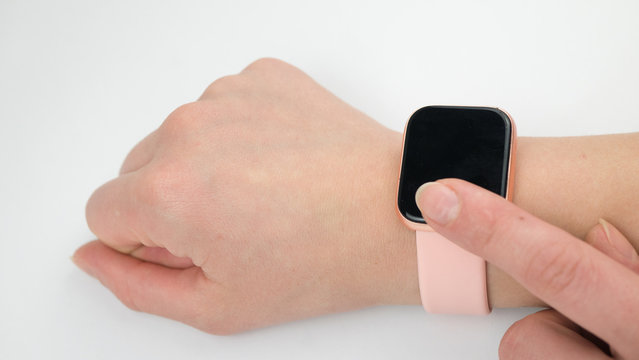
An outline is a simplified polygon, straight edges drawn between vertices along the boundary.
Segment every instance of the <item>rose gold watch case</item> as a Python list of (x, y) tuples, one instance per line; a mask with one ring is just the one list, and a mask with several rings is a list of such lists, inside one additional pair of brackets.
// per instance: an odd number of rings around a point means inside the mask
[[(506, 111), (497, 107), (491, 108), (498, 110), (504, 113), (510, 122), (511, 127), (510, 142), (510, 149), (509, 153), (506, 191), (506, 195), (505, 197), (508, 201), (512, 201), (514, 183), (512, 180), (514, 177), (516, 153), (517, 144), (516, 140), (517, 136), (516, 126), (510, 114)], [(416, 231), (434, 231), (429, 225), (415, 222), (408, 219), (402, 215), (396, 202), (395, 209), (403, 224), (409, 228)], [(404, 129), (402, 144), (402, 155), (401, 157), (397, 180), (397, 195), (399, 192), (400, 180), (403, 160), (404, 162), (404, 154), (406, 135), (406, 131), (409, 121), (406, 121)], [(468, 106), (471, 107), (481, 107), (479, 106)]]

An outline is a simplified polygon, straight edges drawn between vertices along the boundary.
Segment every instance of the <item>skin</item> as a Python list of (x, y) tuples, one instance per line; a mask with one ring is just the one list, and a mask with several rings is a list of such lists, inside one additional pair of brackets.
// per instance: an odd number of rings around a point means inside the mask
[[(140, 142), (125, 159), (119, 176), (97, 189), (87, 203), (86, 215), (89, 227), (98, 239), (78, 248), (73, 258), (78, 266), (101, 281), (128, 307), (178, 320), (213, 334), (229, 334), (302, 318), (384, 304), (419, 304), (414, 233), (402, 225), (395, 211), (397, 177), (401, 152), (401, 134), (386, 128), (329, 93), (301, 71), (276, 59), (261, 59), (248, 66), (241, 74), (221, 78), (209, 86), (199, 100), (176, 109), (160, 127)], [(607, 137), (576, 138), (566, 145), (555, 139), (520, 138), (514, 201), (543, 219), (582, 237), (602, 218), (612, 218), (635, 246), (639, 241), (639, 226), (635, 210), (639, 201), (639, 186), (626, 178), (639, 170), (635, 160), (629, 161), (622, 172), (610, 159), (623, 163), (639, 151), (636, 135), (627, 139)], [(488, 265), (489, 298), (494, 307), (538, 305), (541, 301), (496, 266)], [(587, 182), (574, 175), (581, 172), (599, 175), (593, 188), (611, 189), (595, 199)], [(605, 156), (598, 155), (599, 147), (612, 144)], [(587, 155), (582, 168), (575, 165), (582, 152)], [(546, 191), (556, 186), (564, 190), (558, 193)]]
[[(584, 239), (590, 230), (599, 223), (599, 219), (612, 219), (619, 230), (625, 235), (635, 249), (639, 248), (639, 183), (635, 180), (639, 170), (639, 162), (636, 154), (639, 154), (639, 133), (576, 137), (542, 138), (518, 138), (513, 202), (523, 209), (551, 224), (566, 230), (577, 238)], [(511, 307), (543, 304), (497, 268), (489, 264), (488, 268), (489, 282), (489, 298), (495, 307)]]
[(584, 242), (558, 227), (549, 224), (499, 197), (472, 184), (458, 179), (448, 179), (424, 185), (417, 191), (416, 200), (422, 213), (433, 228), (460, 246), (486, 259), (505, 271), (531, 292), (553, 308), (531, 315), (516, 323), (506, 333), (500, 345), (500, 359), (546, 359), (550, 358), (599, 359), (611, 359), (609, 355), (597, 346), (602, 344), (593, 335), (609, 344), (611, 352), (616, 359), (635, 359), (639, 357), (639, 321), (639, 260), (636, 251), (624, 236), (612, 225), (604, 221), (591, 229)]

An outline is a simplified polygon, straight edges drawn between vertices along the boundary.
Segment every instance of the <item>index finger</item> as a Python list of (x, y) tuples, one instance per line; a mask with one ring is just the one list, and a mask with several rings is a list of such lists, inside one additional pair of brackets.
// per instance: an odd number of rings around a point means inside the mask
[(628, 319), (639, 319), (639, 277), (631, 271), (568, 233), (535, 217), (495, 194), (462, 180), (448, 179), (423, 186), (416, 194), (418, 205), (427, 221), (435, 230), (460, 246), (484, 258), (508, 273), (532, 293), (580, 325), (619, 348), (625, 347), (629, 352), (639, 335), (639, 322)]
[(130, 253), (143, 245), (155, 246), (140, 228), (140, 213), (135, 194), (135, 173), (131, 172), (116, 177), (95, 190), (86, 204), (86, 220), (91, 231), (101, 240), (111, 247), (121, 252)]

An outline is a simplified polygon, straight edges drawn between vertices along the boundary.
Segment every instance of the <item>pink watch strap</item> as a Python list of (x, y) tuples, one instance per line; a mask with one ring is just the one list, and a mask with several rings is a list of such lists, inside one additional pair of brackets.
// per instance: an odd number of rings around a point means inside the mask
[(469, 314), (481, 315), (490, 313), (490, 309), (487, 296), (486, 275), (486, 264), (483, 259), (459, 247), (435, 231), (417, 231), (416, 235), (419, 279), (420, 292), (423, 306), (430, 313)]

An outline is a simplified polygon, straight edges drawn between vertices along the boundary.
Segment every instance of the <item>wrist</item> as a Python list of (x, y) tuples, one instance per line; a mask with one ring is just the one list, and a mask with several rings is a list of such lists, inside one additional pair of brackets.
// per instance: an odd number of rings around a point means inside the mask
[[(381, 225), (382, 232), (373, 232), (371, 235), (378, 240), (376, 253), (383, 257), (385, 266), (381, 268), (379, 280), (384, 280), (372, 285), (382, 288), (378, 298), (379, 304), (398, 305), (414, 305), (421, 304), (418, 281), (415, 232), (405, 226), (400, 220), (396, 212), (398, 175), (401, 159), (402, 133), (394, 132), (389, 136), (388, 149), (388, 156), (384, 162), (386, 170), (385, 175), (380, 177), (380, 188), (373, 192), (375, 199), (370, 199), (378, 208), (385, 213), (383, 224), (370, 224), (374, 227)], [(384, 194), (380, 198), (379, 194)]]
[[(381, 304), (421, 305), (421, 299), (419, 289), (417, 265), (416, 240), (415, 231), (408, 228), (402, 223), (396, 213), (387, 211), (390, 220), (386, 225), (391, 240), (382, 245), (385, 249), (381, 252), (388, 254), (389, 258), (386, 281), (387, 286), (382, 286), (384, 290), (381, 295)], [(508, 275), (491, 264), (487, 264), (487, 287), (489, 303), (494, 307), (505, 307), (538, 306), (543, 304)], [(389, 208), (394, 209), (396, 200), (397, 172), (400, 166), (401, 146), (401, 134), (396, 132), (392, 147), (396, 156), (390, 157), (388, 161), (393, 164), (388, 168), (393, 169), (392, 174), (385, 182), (388, 189), (385, 193), (390, 193), (385, 196), (388, 200), (382, 203), (389, 204)], [(527, 152), (530, 141), (526, 138), (519, 151)], [(379, 289), (380, 283), (372, 284)], [(526, 166), (520, 161), (517, 166)]]
[[(388, 272), (395, 275), (389, 280), (395, 285), (388, 287), (388, 297), (386, 303), (393, 304), (422, 304), (419, 291), (415, 232), (402, 224), (397, 214), (393, 213), (388, 227), (393, 229), (391, 234), (395, 234), (392, 241), (402, 245), (395, 248), (395, 259), (392, 263), (393, 271)], [(504, 307), (543, 306), (541, 302), (507, 274), (491, 264), (487, 264), (487, 287), (489, 303), (495, 308)], [(526, 155), (535, 145), (535, 139), (529, 138), (520, 138), (518, 146), (518, 157), (526, 159)], [(396, 199), (397, 173), (400, 163), (401, 150), (397, 150), (397, 158), (394, 161), (395, 171), (391, 188), (393, 192), (391, 205), (394, 210)], [(524, 180), (516, 181), (514, 190), (516, 195), (531, 187), (529, 181)], [(518, 160), (515, 171), (515, 179), (517, 179), (522, 167), (527, 168), (526, 161)], [(401, 134), (397, 133), (396, 149), (401, 149)], [(517, 195), (513, 201), (517, 203)], [(530, 169), (525, 169), (526, 173)]]

